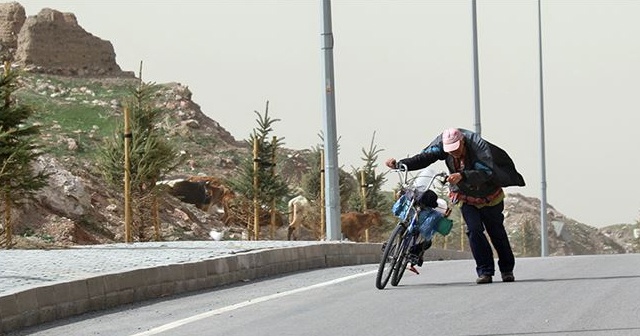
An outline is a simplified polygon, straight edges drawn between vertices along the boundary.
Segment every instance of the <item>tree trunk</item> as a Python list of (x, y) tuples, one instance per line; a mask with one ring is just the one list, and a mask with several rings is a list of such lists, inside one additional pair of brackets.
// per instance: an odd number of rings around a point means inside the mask
[(11, 201), (9, 193), (5, 191), (4, 198), (5, 207), (4, 218), (5, 238), (3, 246), (7, 249), (11, 249), (13, 245), (12, 238), (13, 233), (12, 232), (12, 224), (13, 226), (11, 215)]

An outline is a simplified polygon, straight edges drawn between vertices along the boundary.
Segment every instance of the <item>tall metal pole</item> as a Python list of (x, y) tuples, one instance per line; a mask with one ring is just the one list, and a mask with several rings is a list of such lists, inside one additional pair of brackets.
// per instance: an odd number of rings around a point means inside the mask
[(541, 0), (538, 0), (538, 17), (539, 39), (539, 75), (540, 85), (539, 89), (540, 93), (540, 141), (541, 155), (540, 159), (541, 165), (541, 211), (540, 215), (541, 219), (541, 256), (543, 257), (548, 256), (547, 235), (547, 216), (546, 177), (545, 146), (545, 136), (544, 113), (544, 98), (543, 75), (543, 65), (542, 42)]
[(479, 135), (481, 135), (481, 128), (480, 105), (479, 73), (478, 48), (477, 20), (476, 0), (472, 0), (472, 20), (473, 42), (473, 52), (474, 74), (474, 86), (475, 108), (475, 122), (474, 120), (475, 132)]
[(323, 102), (325, 111), (323, 120), (324, 132), (325, 172), (325, 192), (326, 224), (326, 234), (327, 240), (340, 240), (341, 236), (340, 209), (340, 198), (338, 178), (337, 137), (336, 131), (335, 100), (333, 57), (333, 49), (334, 41), (332, 32), (331, 9), (331, 4), (330, 0), (322, 0), (322, 31), (321, 35), (322, 43), (322, 52), (324, 63), (324, 98)]

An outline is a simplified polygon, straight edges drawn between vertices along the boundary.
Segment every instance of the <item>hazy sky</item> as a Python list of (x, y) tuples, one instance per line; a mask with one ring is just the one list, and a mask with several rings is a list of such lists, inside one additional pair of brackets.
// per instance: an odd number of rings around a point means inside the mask
[[(174, 81), (188, 85), (204, 113), (218, 122), (239, 140), (245, 139), (256, 126), (254, 110), (262, 112), (268, 99), (270, 116), (282, 120), (274, 125), (274, 134), (284, 138), (286, 148), (306, 149), (321, 143), (323, 90), (321, 49), (321, 0), (98, 1), (20, 0), (30, 17), (46, 7), (76, 14), (79, 24), (87, 31), (113, 44), (120, 67), (137, 73), (140, 61), (144, 61), (143, 80), (161, 83)], [(640, 124), (640, 0), (542, 0), (547, 202), (566, 216), (592, 226), (636, 222), (640, 208), (640, 183), (637, 176), (640, 165), (638, 128)], [(401, 158), (418, 152), (446, 127), (474, 128), (474, 105), (471, 0), (333, 0), (332, 9), (333, 20), (337, 132), (340, 138), (339, 164), (350, 171), (352, 166), (362, 166), (362, 148), (368, 148), (374, 133), (379, 154), (379, 172), (386, 171), (382, 162), (389, 157)], [(508, 188), (506, 192), (541, 198), (540, 110), (537, 0), (477, 0), (478, 18), (481, 120), (483, 137), (508, 151), (528, 184), (522, 188)], [(387, 176), (395, 185), (396, 175)]]

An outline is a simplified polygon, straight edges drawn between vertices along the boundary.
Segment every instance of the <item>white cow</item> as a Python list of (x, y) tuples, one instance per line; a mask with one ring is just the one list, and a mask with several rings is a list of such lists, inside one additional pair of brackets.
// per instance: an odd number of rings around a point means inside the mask
[(296, 229), (299, 228), (305, 214), (308, 213), (310, 207), (310, 203), (308, 199), (301, 195), (298, 195), (290, 200), (288, 203), (289, 218), (288, 233), (288, 240), (297, 240), (297, 236), (295, 233)]

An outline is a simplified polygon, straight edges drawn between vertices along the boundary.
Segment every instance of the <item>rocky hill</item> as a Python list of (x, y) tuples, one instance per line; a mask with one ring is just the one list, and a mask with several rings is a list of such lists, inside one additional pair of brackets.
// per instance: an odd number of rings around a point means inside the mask
[[(39, 246), (106, 243), (122, 241), (123, 213), (123, 198), (121, 190), (112, 190), (106, 186), (95, 163), (95, 154), (102, 141), (118, 131), (112, 128), (122, 116), (120, 100), (132, 83), (129, 79), (107, 78), (82, 79), (25, 73), (20, 80), (21, 89), (16, 94), (18, 102), (38, 107), (35, 120), (43, 126), (41, 140), (50, 151), (36, 163), (38, 169), (43, 168), (52, 175), (47, 186), (37, 194), (36, 199), (13, 211), (12, 217), (18, 237), (24, 247), (32, 245)], [(198, 105), (190, 100), (190, 93), (187, 87), (177, 83), (162, 84), (157, 97), (157, 104), (165, 108), (166, 114), (162, 123), (156, 126), (179, 148), (185, 163), (175, 171), (175, 176), (204, 174), (223, 178), (231, 174), (240, 157), (249, 153), (248, 147), (234, 138), (220, 125), (203, 114)], [(206, 239), (211, 229), (223, 227), (216, 214), (205, 213), (172, 197), (166, 197), (160, 202), (163, 237), (167, 239)]]
[[(18, 247), (52, 248), (80, 244), (123, 242), (123, 192), (106, 187), (96, 166), (93, 155), (104, 139), (113, 135), (118, 120), (122, 119), (122, 99), (139, 80), (130, 72), (122, 71), (115, 61), (115, 51), (110, 43), (92, 35), (79, 26), (73, 14), (46, 9), (28, 18), (19, 2), (0, 4), (0, 41), (2, 56), (25, 71), (20, 80), (20, 89), (16, 94), (16, 101), (36, 107), (35, 121), (43, 126), (42, 142), (51, 150), (35, 164), (52, 173), (48, 186), (38, 193), (36, 199), (11, 210)], [(184, 164), (175, 171), (176, 176), (200, 174), (224, 178), (232, 176), (242, 157), (251, 154), (248, 146), (234, 137), (218, 123), (205, 115), (198, 104), (192, 100), (188, 86), (180, 83), (164, 83), (156, 97), (156, 105), (165, 111), (163, 121), (156, 126), (185, 156)], [(550, 253), (555, 255), (621, 253), (632, 251), (635, 242), (632, 232), (634, 225), (599, 230), (577, 222), (549, 207), (550, 225), (548, 232)], [(210, 230), (228, 230), (227, 239), (240, 239), (244, 222), (226, 226), (221, 222), (219, 214), (204, 212), (167, 195), (159, 204), (162, 238), (166, 240), (209, 239)], [(505, 202), (505, 222), (515, 249), (519, 255), (539, 255), (540, 235), (540, 200), (510, 193)], [(308, 150), (283, 149), (279, 156), (288, 157), (282, 170), (294, 188), (307, 168)], [(371, 238), (379, 241), (386, 237), (386, 232), (379, 232)], [(286, 232), (281, 228), (274, 239), (286, 239)]]
[(40, 72), (70, 76), (107, 76), (130, 77), (134, 76), (132, 72), (123, 72), (116, 62), (116, 55), (112, 44), (85, 31), (78, 23), (74, 13), (63, 13), (53, 9), (47, 8), (42, 9), (37, 15), (27, 17), (23, 6), (16, 2), (0, 4), (0, 44), (4, 59), (10, 59), (17, 64), (33, 72)]
[[(548, 239), (548, 250), (550, 255), (608, 254), (613, 253), (623, 253), (630, 252), (629, 245), (633, 238), (628, 235), (629, 240), (625, 241), (613, 239), (610, 234), (606, 234), (610, 229), (598, 229), (578, 222), (565, 216), (557, 210), (550, 204), (547, 208), (548, 221), (547, 235)], [(505, 225), (516, 250), (520, 249), (523, 244), (528, 244), (530, 248), (526, 255), (539, 255), (541, 230), (540, 221), (541, 203), (539, 199), (524, 196), (513, 192), (505, 199)], [(522, 238), (524, 233), (529, 237), (525, 242)]]

